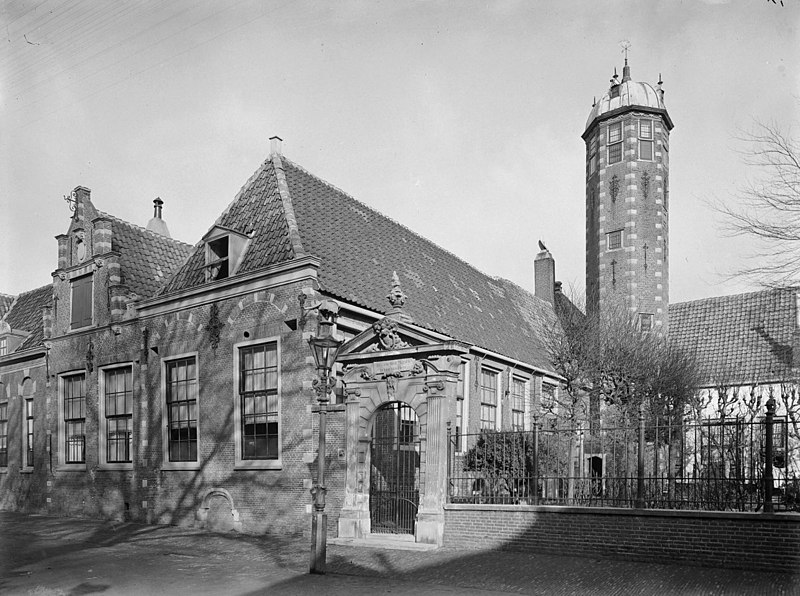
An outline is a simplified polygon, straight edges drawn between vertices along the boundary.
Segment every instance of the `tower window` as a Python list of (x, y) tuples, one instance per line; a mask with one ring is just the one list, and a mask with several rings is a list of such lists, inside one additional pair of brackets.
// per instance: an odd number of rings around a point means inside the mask
[(639, 122), (639, 160), (653, 160), (653, 124), (652, 120), (646, 119), (641, 119)]
[(617, 230), (612, 232), (607, 233), (607, 250), (616, 250), (622, 248), (622, 242), (623, 230)]
[(619, 122), (608, 126), (608, 163), (611, 164), (619, 162), (622, 160), (622, 123)]

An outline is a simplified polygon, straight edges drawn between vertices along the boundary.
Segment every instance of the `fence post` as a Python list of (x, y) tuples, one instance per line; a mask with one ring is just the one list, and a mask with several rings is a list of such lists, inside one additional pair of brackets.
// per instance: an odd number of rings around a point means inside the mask
[(446, 425), (447, 453), (447, 459), (446, 476), (448, 485), (448, 489), (445, 502), (450, 503), (453, 492), (452, 467), (452, 450), (451, 427), (451, 421), (447, 420)]
[(772, 499), (774, 486), (773, 471), (773, 423), (776, 406), (774, 398), (771, 395), (766, 404), (766, 423), (765, 452), (763, 478), (764, 480), (764, 513), (774, 513), (774, 508)]
[(639, 412), (638, 419), (639, 425), (637, 475), (637, 494), (635, 508), (644, 508), (645, 502), (644, 496), (645, 488), (645, 451), (646, 447), (645, 440), (645, 425), (644, 402), (639, 407)]
[(539, 476), (539, 423), (538, 416), (534, 415), (533, 420), (533, 467), (532, 471), (533, 475), (532, 483), (533, 499), (533, 505), (539, 505), (540, 494), (538, 486)]

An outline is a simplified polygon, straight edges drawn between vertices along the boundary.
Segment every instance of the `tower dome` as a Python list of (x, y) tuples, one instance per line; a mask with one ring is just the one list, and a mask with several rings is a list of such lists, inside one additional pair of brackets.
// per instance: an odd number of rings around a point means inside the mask
[(610, 87), (600, 100), (595, 102), (587, 120), (585, 129), (588, 130), (595, 121), (609, 118), (627, 109), (635, 107), (665, 115), (667, 127), (672, 128), (672, 123), (667, 114), (661, 80), (655, 88), (647, 82), (638, 82), (631, 79), (630, 74), (630, 66), (626, 62), (623, 71), (623, 78), (620, 82), (616, 71), (610, 82)]

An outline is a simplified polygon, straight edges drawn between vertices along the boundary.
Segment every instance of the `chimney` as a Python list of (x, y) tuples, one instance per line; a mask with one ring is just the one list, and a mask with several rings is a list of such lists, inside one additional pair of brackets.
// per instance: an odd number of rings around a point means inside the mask
[(75, 201), (75, 211), (74, 218), (77, 220), (83, 220), (87, 217), (93, 217), (93, 210), (90, 210), (87, 214), (87, 204), (91, 205), (90, 195), (91, 191), (90, 189), (82, 186), (76, 186), (72, 192), (72, 195)]
[(148, 222), (147, 229), (148, 230), (161, 235), (171, 238), (166, 222), (162, 219), (162, 209), (164, 202), (158, 197), (153, 201), (154, 207), (154, 214), (152, 219)]
[(280, 155), (282, 154), (282, 149), (281, 145), (283, 139), (278, 136), (273, 136), (269, 138), (270, 142), (270, 153)]
[(542, 250), (536, 255), (534, 263), (534, 295), (553, 304), (554, 303), (555, 281), (555, 261), (551, 254), (541, 242), (539, 244)]

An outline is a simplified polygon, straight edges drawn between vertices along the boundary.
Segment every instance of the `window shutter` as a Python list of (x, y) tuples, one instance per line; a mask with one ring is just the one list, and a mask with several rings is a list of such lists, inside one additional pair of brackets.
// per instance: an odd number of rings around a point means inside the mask
[(92, 276), (90, 275), (74, 280), (72, 284), (72, 315), (71, 328), (78, 328), (88, 326), (92, 324)]

